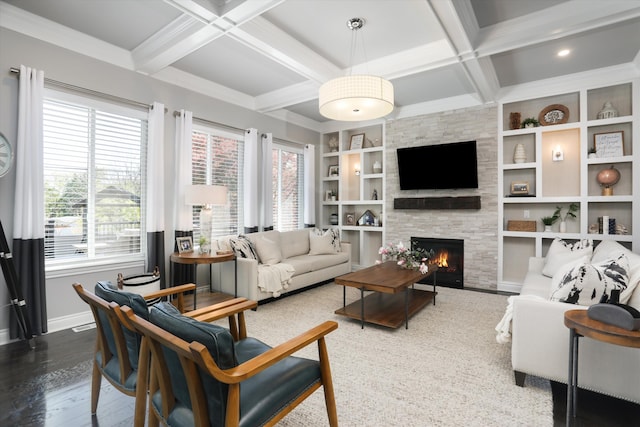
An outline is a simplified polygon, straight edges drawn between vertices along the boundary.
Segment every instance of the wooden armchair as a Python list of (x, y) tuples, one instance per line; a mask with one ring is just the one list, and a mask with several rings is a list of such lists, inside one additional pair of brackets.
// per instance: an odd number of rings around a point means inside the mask
[[(129, 307), (116, 308), (118, 314), (144, 337), (151, 353), (151, 378), (149, 392), (149, 426), (156, 426), (161, 419), (165, 425), (180, 426), (273, 426), (321, 386), (323, 389), (330, 427), (338, 425), (336, 407), (326, 343), (324, 337), (338, 327), (337, 322), (327, 321), (273, 349), (255, 338), (247, 338), (243, 319), (237, 338), (225, 328), (181, 315), (171, 304), (161, 303), (152, 308), (148, 320), (138, 315)], [(319, 362), (292, 356), (295, 352), (315, 342), (318, 344)], [(228, 317), (224, 309), (215, 314), (218, 318)]]
[[(109, 282), (97, 282), (94, 294), (86, 290), (78, 283), (72, 284), (80, 298), (90, 306), (97, 328), (97, 340), (93, 366), (91, 400), (91, 413), (96, 414), (101, 384), (101, 380), (103, 376), (118, 390), (130, 396), (136, 396), (134, 419), (134, 426), (144, 426), (148, 378), (149, 354), (145, 342), (134, 329), (122, 323), (114, 308), (124, 305), (132, 308), (137, 315), (148, 319), (148, 310), (146, 300), (162, 297), (173, 296), (172, 302), (179, 311), (184, 311), (183, 292), (196, 290), (194, 283), (161, 290), (142, 297), (138, 294), (120, 291)], [(203, 320), (229, 317), (230, 329), (237, 336), (244, 330), (246, 335), (243, 316), (239, 316), (239, 323), (229, 312), (235, 313), (250, 308), (255, 308), (257, 304), (243, 298), (239, 298), (186, 313)], [(223, 308), (227, 309), (222, 316), (215, 312)], [(235, 311), (229, 307), (236, 305)], [(143, 388), (138, 386), (144, 384)]]

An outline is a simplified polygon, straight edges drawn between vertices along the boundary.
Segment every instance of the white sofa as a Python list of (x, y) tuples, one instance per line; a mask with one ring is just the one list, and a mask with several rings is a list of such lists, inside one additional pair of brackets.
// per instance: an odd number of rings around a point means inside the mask
[[(291, 231), (281, 232), (276, 230), (245, 234), (246, 238), (250, 240), (257, 253), (257, 259), (237, 257), (237, 296), (257, 301), (261, 301), (272, 298), (319, 283), (330, 280), (351, 271), (351, 247), (349, 243), (336, 241), (336, 246), (332, 249), (327, 246), (330, 239), (326, 233), (322, 236), (314, 236), (314, 242), (310, 242), (310, 235), (315, 229), (306, 228)], [(293, 267), (292, 275), (285, 288), (275, 293), (262, 290), (258, 284), (259, 272), (259, 265), (262, 269), (265, 263), (272, 265), (284, 263)], [(228, 267), (223, 269), (222, 276), (222, 292), (234, 294), (234, 271)], [(232, 250), (230, 241), (238, 236), (228, 236), (217, 240), (218, 248)]]
[[(557, 276), (551, 278), (542, 274), (546, 259), (533, 257), (529, 261), (529, 268), (519, 297), (513, 298), (512, 315), (512, 364), (517, 384), (523, 387), (526, 374), (537, 376), (560, 382), (567, 383), (569, 352), (569, 330), (564, 324), (564, 312), (573, 309), (589, 309), (584, 306), (549, 300), (552, 283)], [(617, 346), (600, 342), (587, 338), (581, 338), (579, 344), (579, 387), (634, 402), (640, 403), (640, 349)], [(640, 279), (640, 255), (630, 252), (615, 241), (606, 240), (599, 243), (594, 250), (590, 262), (594, 264), (622, 253), (626, 254), (630, 261), (628, 289), (636, 288), (627, 294), (622, 294), (620, 302), (626, 303), (640, 310), (640, 288), (637, 284)]]

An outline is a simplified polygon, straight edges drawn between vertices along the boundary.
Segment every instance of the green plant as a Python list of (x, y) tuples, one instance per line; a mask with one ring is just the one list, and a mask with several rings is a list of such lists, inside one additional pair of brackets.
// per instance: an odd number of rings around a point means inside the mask
[(522, 123), (522, 128), (524, 128), (527, 126), (525, 125), (531, 124), (535, 127), (539, 126), (539, 122), (537, 119), (533, 118), (526, 118)]
[(568, 210), (564, 215), (563, 217), (562, 213), (562, 209), (564, 209), (560, 206), (557, 206), (555, 211), (553, 215), (557, 220), (558, 218), (562, 221), (566, 221), (566, 219), (570, 217), (572, 218), (576, 218), (575, 211), (576, 213), (579, 209), (579, 205), (576, 203), (571, 203), (569, 206)]
[(541, 220), (545, 226), (550, 226), (557, 221), (558, 217), (556, 216), (545, 216), (547, 217), (542, 217)]
[(201, 236), (199, 240), (199, 243), (201, 246), (208, 243), (208, 239), (206, 237), (202, 236)]

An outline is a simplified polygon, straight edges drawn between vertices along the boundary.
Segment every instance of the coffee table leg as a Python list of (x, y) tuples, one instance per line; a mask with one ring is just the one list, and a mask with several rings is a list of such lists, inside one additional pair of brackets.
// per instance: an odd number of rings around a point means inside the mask
[(571, 425), (576, 416), (577, 400), (578, 365), (578, 348), (580, 335), (576, 333), (575, 329), (570, 328), (569, 368), (568, 372), (567, 395), (566, 424), (567, 427)]
[(361, 329), (364, 329), (364, 287), (360, 288), (361, 292)]
[(411, 288), (407, 287), (405, 289), (405, 329), (408, 329), (408, 320), (409, 302), (409, 295), (410, 289)]

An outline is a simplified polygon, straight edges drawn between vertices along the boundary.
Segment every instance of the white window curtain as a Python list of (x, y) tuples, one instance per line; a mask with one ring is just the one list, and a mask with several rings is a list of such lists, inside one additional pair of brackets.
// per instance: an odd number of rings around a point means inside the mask
[(262, 187), (260, 196), (261, 216), (261, 224), (262, 230), (273, 230), (273, 157), (272, 153), (273, 149), (273, 140), (272, 133), (267, 133), (262, 135), (262, 143), (260, 149), (262, 167), (260, 173), (262, 177)]
[[(176, 117), (176, 132), (174, 157), (175, 161), (174, 206), (174, 237), (180, 237), (193, 236), (193, 224), (192, 207), (186, 204), (185, 199), (185, 194), (187, 186), (192, 184), (192, 136), (193, 116), (191, 111), (180, 110), (179, 114)], [(195, 276), (193, 270), (189, 265), (177, 264), (173, 268), (173, 277), (170, 278), (171, 285), (176, 285), (195, 282)], [(174, 252), (178, 250), (174, 238)]]
[(304, 203), (303, 214), (305, 227), (315, 227), (315, 202), (316, 198), (315, 189), (315, 145), (306, 144), (304, 150)]
[[(44, 193), (43, 148), (43, 126), (44, 72), (21, 65), (19, 78), (18, 131), (16, 149), (16, 179), (14, 205), (13, 246), (13, 256), (19, 281), (17, 285), (21, 288), (25, 303), (21, 307), (21, 312), (25, 314), (28, 327), (35, 336), (47, 332), (44, 248)], [(23, 337), (13, 312), (10, 325), (10, 338), (20, 337), (30, 339), (32, 337)]]
[[(155, 101), (149, 110), (147, 155), (146, 159), (147, 167), (147, 195), (146, 214), (147, 248), (146, 271), (153, 271), (156, 265), (161, 273), (165, 273), (165, 255), (164, 239), (165, 221), (164, 208), (165, 204), (164, 169), (164, 104)], [(165, 274), (161, 274), (161, 288), (166, 287)]]
[(260, 154), (259, 153), (260, 149), (257, 129), (252, 128), (246, 130), (244, 141), (244, 224), (244, 233), (250, 233), (260, 231), (260, 194), (261, 187), (259, 183)]

